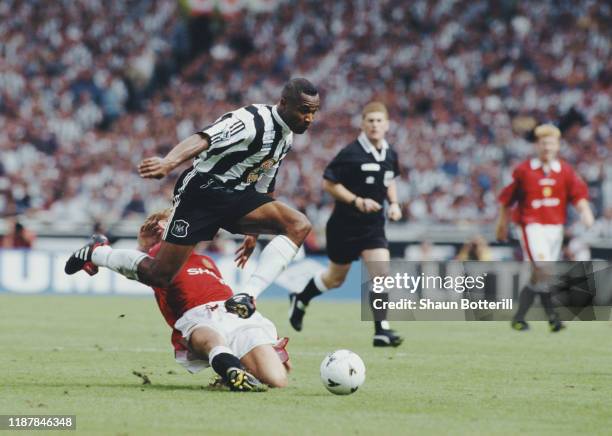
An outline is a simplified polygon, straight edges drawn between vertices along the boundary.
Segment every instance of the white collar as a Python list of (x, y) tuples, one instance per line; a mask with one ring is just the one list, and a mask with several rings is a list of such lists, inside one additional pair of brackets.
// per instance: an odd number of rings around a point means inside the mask
[(282, 127), (286, 134), (291, 132), (291, 130), (281, 117), (278, 112), (277, 105), (274, 105), (271, 110), (272, 114), (275, 119)]
[(386, 140), (383, 139), (381, 149), (379, 150), (375, 147), (367, 137), (363, 131), (357, 138), (360, 144), (366, 153), (372, 153), (376, 161), (380, 162), (385, 160), (386, 156), (386, 150), (390, 147)]
[[(555, 159), (547, 165), (553, 171), (559, 173), (561, 172), (561, 164), (559, 160)], [(535, 170), (543, 166), (543, 164), (539, 158), (534, 158), (530, 160), (530, 166), (532, 170)]]

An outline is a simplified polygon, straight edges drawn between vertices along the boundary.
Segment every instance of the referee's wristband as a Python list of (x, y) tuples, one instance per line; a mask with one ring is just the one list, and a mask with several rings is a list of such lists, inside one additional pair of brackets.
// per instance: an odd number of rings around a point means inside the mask
[(357, 202), (358, 198), (360, 198), (359, 196), (355, 196), (351, 202), (350, 204), (354, 207), (357, 207)]

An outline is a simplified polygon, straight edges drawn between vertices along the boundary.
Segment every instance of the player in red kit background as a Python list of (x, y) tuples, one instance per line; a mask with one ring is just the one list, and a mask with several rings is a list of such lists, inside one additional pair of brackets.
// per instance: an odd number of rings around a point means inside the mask
[(563, 238), (563, 228), (567, 218), (567, 207), (570, 203), (576, 208), (584, 225), (589, 228), (593, 223), (594, 218), (588, 202), (588, 191), (587, 186), (570, 165), (558, 157), (561, 133), (558, 128), (550, 124), (544, 124), (535, 128), (535, 133), (537, 157), (524, 161), (515, 168), (512, 175), (512, 182), (504, 188), (499, 196), (500, 210), (496, 231), (497, 240), (507, 241), (509, 217), (512, 214), (512, 221), (519, 227), (521, 244), (524, 259), (534, 263), (534, 272), (529, 284), (521, 291), (518, 310), (513, 319), (512, 326), (517, 330), (527, 330), (529, 326), (524, 319), (526, 313), (533, 302), (536, 293), (540, 295), (541, 300), (549, 318), (549, 323), (552, 331), (560, 331), (563, 326), (552, 306), (550, 291), (546, 285), (545, 271), (541, 266), (537, 267), (535, 262), (558, 261), (560, 256)]
[[(273, 387), (287, 386), (288, 356), (284, 348), (287, 340), (278, 340), (276, 329), (272, 322), (256, 312), (246, 320), (233, 313), (227, 312), (224, 302), (233, 295), (233, 291), (223, 280), (220, 272), (212, 258), (192, 252), (168, 288), (153, 288), (158, 305), (167, 323), (172, 329), (171, 341), (174, 348), (176, 361), (193, 374), (211, 365), (230, 389), (238, 391), (259, 391), (267, 389), (261, 382)], [(138, 238), (139, 250), (153, 256), (159, 251), (161, 238), (171, 211), (167, 210), (150, 215), (141, 227)]]

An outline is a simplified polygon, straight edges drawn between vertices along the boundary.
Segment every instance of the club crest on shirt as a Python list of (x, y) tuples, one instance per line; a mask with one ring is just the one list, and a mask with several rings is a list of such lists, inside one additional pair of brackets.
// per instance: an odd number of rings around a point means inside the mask
[(272, 168), (276, 162), (272, 157), (262, 162), (260, 166), (251, 171), (247, 177), (247, 183), (254, 183), (258, 181), (262, 173)]
[(259, 173), (256, 172), (256, 170), (254, 170), (249, 173), (249, 174), (246, 181), (248, 182), (246, 183), (253, 183), (257, 182), (259, 177)]
[(188, 226), (189, 228), (189, 223), (183, 220), (176, 220), (174, 222), (170, 233), (176, 237), (181, 238), (183, 238), (187, 236)]
[(264, 170), (268, 170), (273, 167), (274, 163), (275, 165), (275, 160), (273, 159), (267, 159), (267, 160), (263, 162), (260, 166), (260, 168)]

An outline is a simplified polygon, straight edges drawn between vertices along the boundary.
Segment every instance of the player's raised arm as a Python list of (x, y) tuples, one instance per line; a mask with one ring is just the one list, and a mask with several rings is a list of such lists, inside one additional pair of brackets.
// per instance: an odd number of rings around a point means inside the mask
[(160, 179), (166, 176), (173, 170), (184, 162), (193, 158), (207, 149), (209, 144), (207, 135), (194, 134), (179, 143), (163, 158), (157, 156), (144, 159), (138, 166), (140, 176), (144, 178), (149, 178)]

